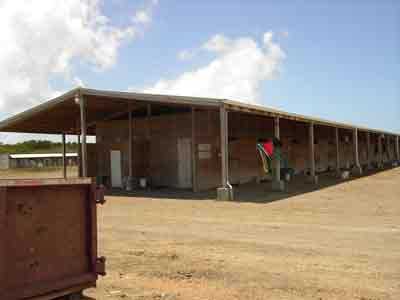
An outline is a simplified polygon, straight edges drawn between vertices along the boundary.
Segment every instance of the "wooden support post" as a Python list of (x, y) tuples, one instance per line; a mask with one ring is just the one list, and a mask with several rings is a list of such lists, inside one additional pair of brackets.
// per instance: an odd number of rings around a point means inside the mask
[[(281, 179), (281, 164), (280, 157), (277, 157), (277, 159), (274, 159), (274, 164), (275, 174), (274, 178), (272, 182), (272, 189), (275, 191), (283, 191), (285, 187), (284, 183)], [(274, 121), (274, 135), (276, 139), (280, 140), (280, 118), (275, 116)]]
[(383, 166), (383, 152), (382, 145), (383, 135), (379, 134), (378, 137), (378, 168), (382, 168)]
[(371, 168), (371, 141), (370, 132), (368, 132), (366, 133), (367, 147), (367, 167), (369, 171)]
[(126, 187), (127, 192), (128, 191), (132, 191), (133, 189), (133, 127), (132, 112), (133, 111), (129, 110), (128, 115), (128, 123), (129, 121), (128, 128), (128, 177)]
[(340, 172), (340, 141), (339, 132), (339, 128), (336, 127), (335, 130), (335, 137), (336, 155), (336, 171), (338, 175)]
[(82, 157), (81, 152), (82, 154), (80, 134), (78, 134), (77, 137), (78, 156), (78, 177), (82, 177)]
[(353, 131), (353, 138), (354, 162), (353, 173), (357, 175), (361, 175), (362, 173), (362, 169), (360, 165), (359, 156), (358, 137), (358, 130), (356, 127)]
[(399, 164), (400, 162), (400, 140), (399, 136), (396, 136), (396, 148), (397, 160)]
[(87, 137), (86, 116), (86, 102), (83, 96), (81, 95), (76, 95), (77, 101), (79, 101), (80, 107), (80, 119), (82, 139), (82, 143), (81, 148), (82, 148), (81, 153), (82, 176), (86, 177), (88, 176), (88, 172), (87, 167), (88, 167), (87, 160)]
[(233, 200), (233, 192), (232, 187), (229, 182), (229, 160), (228, 137), (228, 114), (226, 108), (223, 106), (221, 106), (220, 111), (220, 127), (221, 149), (221, 181), (222, 187), (217, 190), (218, 194), (218, 200), (224, 200), (226, 201)]
[(318, 184), (318, 178), (316, 175), (315, 155), (315, 149), (314, 130), (314, 124), (312, 121), (309, 125), (309, 158), (310, 174), (308, 180), (308, 182), (316, 184), (317, 182)]
[(191, 126), (192, 152), (191, 154), (192, 158), (192, 188), (193, 192), (197, 192), (198, 191), (197, 170), (197, 152), (196, 131), (196, 121), (195, 117), (196, 113), (195, 108), (192, 107), (191, 112)]
[(387, 159), (387, 163), (390, 163), (391, 161), (391, 156), (390, 141), (390, 137), (391, 136), (387, 135), (386, 142), (386, 147)]
[(62, 135), (62, 160), (63, 174), (63, 178), (66, 179), (67, 177), (67, 167), (66, 150), (66, 136), (64, 132)]

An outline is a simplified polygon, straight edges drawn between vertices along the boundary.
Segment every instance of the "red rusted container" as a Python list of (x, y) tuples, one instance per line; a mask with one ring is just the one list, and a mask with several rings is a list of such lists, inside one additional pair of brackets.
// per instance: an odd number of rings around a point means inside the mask
[(38, 300), (51, 299), (79, 292), (87, 288), (95, 286), (98, 275), (105, 275), (104, 258), (98, 258), (97, 249), (97, 230), (96, 205), (104, 199), (90, 179), (72, 179), (62, 180), (58, 179), (42, 180), (0, 180), (0, 300)]

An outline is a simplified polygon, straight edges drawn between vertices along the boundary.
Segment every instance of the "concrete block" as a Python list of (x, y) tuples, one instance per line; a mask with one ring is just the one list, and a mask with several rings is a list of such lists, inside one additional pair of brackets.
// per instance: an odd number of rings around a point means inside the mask
[(352, 174), (353, 174), (357, 176), (363, 175), (362, 174), (362, 170), (361, 166), (355, 166), (352, 168), (352, 172), (351, 170)]
[(126, 191), (132, 191), (134, 187), (134, 178), (132, 176), (128, 176), (126, 182)]
[(281, 180), (277, 181), (278, 180), (274, 180), (273, 182), (272, 180), (271, 186), (273, 191), (277, 191), (280, 192), (285, 190), (285, 182)]
[(315, 175), (315, 176), (308, 175), (307, 178), (307, 183), (316, 184), (318, 184), (318, 176)]
[(217, 189), (217, 200), (220, 201), (232, 201), (233, 199), (233, 188), (223, 187)]

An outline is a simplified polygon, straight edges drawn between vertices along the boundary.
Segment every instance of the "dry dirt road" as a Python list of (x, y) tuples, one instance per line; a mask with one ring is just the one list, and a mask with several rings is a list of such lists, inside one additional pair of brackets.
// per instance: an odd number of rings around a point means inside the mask
[[(267, 186), (250, 184), (235, 190), (236, 198), (242, 202), (216, 202), (213, 194), (199, 194), (158, 191), (144, 192), (133, 197), (119, 196), (110, 196), (105, 206), (99, 208), (100, 254), (107, 257), (108, 275), (100, 280), (97, 288), (85, 292), (89, 299), (106, 300), (165, 300), (196, 299), (200, 300), (265, 299), (346, 299), (368, 300), (400, 299), (400, 167), (346, 182), (340, 182), (328, 177), (322, 177), (318, 188), (293, 181), (286, 193), (275, 193), (268, 191)], [(19, 170), (0, 172), (0, 179), (11, 178), (21, 178), (60, 177), (60, 170), (38, 172)], [(71, 175), (75, 175), (76, 170), (71, 170)]]
[(367, 300), (400, 299), (400, 168), (397, 168), (277, 201), (265, 203), (237, 202), (219, 202), (209, 199), (196, 200), (165, 198), (126, 197), (110, 196), (105, 206), (99, 208), (100, 242), (101, 254), (108, 258), (108, 275), (99, 281), (98, 288), (86, 291), (86, 295), (96, 299), (138, 299), (143, 300), (166, 299), (216, 299), (350, 299)]

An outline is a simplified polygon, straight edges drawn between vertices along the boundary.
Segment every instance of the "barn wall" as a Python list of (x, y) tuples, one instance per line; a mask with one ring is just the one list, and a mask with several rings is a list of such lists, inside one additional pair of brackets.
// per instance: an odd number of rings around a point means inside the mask
[[(230, 181), (234, 184), (253, 180), (263, 174), (261, 162), (255, 148), (255, 144), (258, 139), (272, 138), (274, 135), (274, 123), (273, 118), (267, 117), (261, 117), (248, 114), (230, 112), (229, 115), (229, 141)], [(294, 169), (296, 173), (305, 173), (309, 168), (309, 124), (285, 119), (280, 119), (280, 134), (283, 145), (282, 150), (283, 155), (286, 160), (289, 167)], [(316, 169), (317, 173), (336, 169), (336, 159), (335, 128), (321, 125), (314, 125), (315, 147), (315, 153)], [(341, 168), (351, 168), (355, 165), (354, 155), (353, 130), (339, 129), (339, 142), (340, 164)], [(367, 165), (367, 141), (365, 132), (359, 132), (358, 136), (360, 164)], [(377, 141), (371, 136), (371, 161), (377, 161), (378, 157), (377, 148)], [(392, 157), (394, 145), (391, 144), (390, 149)]]
[[(173, 115), (154, 116), (150, 118), (141, 118), (133, 119), (133, 145), (132, 149), (133, 161), (133, 176), (138, 178), (141, 177), (148, 177), (151, 183), (156, 186), (166, 186), (175, 187), (179, 186), (178, 177), (178, 163), (177, 144), (179, 138), (191, 138), (191, 116), (188, 112), (179, 114)], [(107, 184), (110, 184), (109, 179), (111, 175), (110, 166), (110, 150), (120, 150), (122, 159), (122, 174), (124, 182), (129, 174), (128, 159), (129, 121), (109, 121), (98, 123), (97, 126), (96, 138), (97, 144), (97, 169), (98, 175), (108, 178)]]
[(196, 143), (195, 148), (195, 153), (197, 169), (197, 181), (199, 190), (205, 190), (219, 186), (221, 181), (221, 169), (220, 146), (220, 133), (219, 112), (215, 111), (199, 110), (195, 110), (195, 139)]
[[(178, 187), (178, 161), (177, 144), (179, 138), (192, 138), (192, 113), (180, 113), (172, 115), (153, 116), (149, 118), (133, 118), (133, 177), (147, 177), (154, 186)], [(256, 144), (259, 139), (265, 139), (274, 137), (274, 125), (273, 118), (229, 111), (229, 175), (231, 183), (236, 184), (258, 179), (265, 176), (260, 158), (256, 149)], [(197, 186), (200, 191), (221, 186), (221, 176), (220, 131), (219, 111), (195, 109), (195, 155), (197, 170)], [(128, 176), (128, 121), (108, 121), (97, 124), (97, 174), (110, 178), (110, 150), (121, 150), (123, 164), (122, 169), (124, 179)], [(282, 119), (280, 119), (280, 134), (283, 145), (282, 152), (287, 162), (287, 166), (294, 169), (296, 174), (306, 172), (309, 168), (309, 149), (308, 134), (309, 124)], [(315, 125), (315, 155), (317, 172), (323, 172), (336, 169), (336, 158), (335, 129), (331, 127)], [(354, 164), (354, 155), (353, 134), (352, 130), (340, 129), (339, 133), (340, 163), (342, 168), (351, 168)], [(361, 165), (367, 165), (366, 133), (359, 132), (359, 156)], [(371, 162), (377, 161), (378, 157), (377, 144), (377, 136), (371, 134)], [(390, 146), (394, 149), (394, 144)]]

